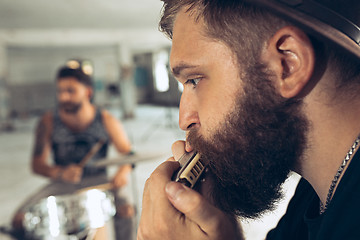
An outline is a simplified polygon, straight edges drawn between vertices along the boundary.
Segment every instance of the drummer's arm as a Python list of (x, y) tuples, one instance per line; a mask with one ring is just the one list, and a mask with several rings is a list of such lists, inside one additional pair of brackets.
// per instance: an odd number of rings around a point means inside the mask
[(62, 168), (57, 166), (52, 166), (48, 163), (48, 159), (50, 154), (51, 148), (51, 142), (50, 138), (52, 117), (50, 113), (46, 113), (40, 120), (36, 128), (35, 137), (35, 141), (33, 149), (32, 160), (32, 169), (34, 173), (47, 177), (55, 179), (61, 174)]
[[(124, 129), (121, 123), (107, 111), (102, 111), (103, 120), (104, 124), (111, 140), (118, 152), (125, 155), (131, 154), (132, 147), (130, 142)], [(114, 184), (119, 187), (126, 184), (126, 179), (128, 175), (132, 169), (132, 165), (128, 164), (121, 166), (118, 170), (114, 177)]]

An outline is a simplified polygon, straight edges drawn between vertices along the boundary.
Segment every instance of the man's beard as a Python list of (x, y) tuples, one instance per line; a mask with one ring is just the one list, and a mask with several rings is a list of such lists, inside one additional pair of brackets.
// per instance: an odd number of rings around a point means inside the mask
[(78, 113), (78, 112), (82, 106), (82, 104), (81, 102), (77, 103), (71, 102), (60, 102), (59, 104), (59, 108), (65, 112), (65, 113), (70, 114), (74, 114)]
[(307, 120), (303, 117), (300, 100), (282, 98), (273, 87), (269, 76), (264, 70), (264, 65), (254, 65), (248, 69), (243, 80), (244, 84), (243, 96), (239, 96), (234, 111), (228, 114), (224, 123), (209, 140), (205, 140), (196, 130), (190, 130), (187, 140), (193, 148), (200, 152), (201, 156), (209, 161), (209, 166), (212, 185), (211, 197), (216, 206), (227, 213), (249, 218), (256, 218), (260, 216), (267, 210), (273, 210), (282, 196), (281, 185), (286, 179), (290, 171), (297, 163), (301, 157), (306, 143)]

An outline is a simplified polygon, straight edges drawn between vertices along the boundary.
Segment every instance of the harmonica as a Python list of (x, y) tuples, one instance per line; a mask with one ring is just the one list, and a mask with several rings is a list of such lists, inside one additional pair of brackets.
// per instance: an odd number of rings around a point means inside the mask
[(191, 151), (193, 152), (183, 154), (179, 160), (178, 161), (180, 164), (180, 168), (176, 175), (175, 180), (177, 182), (179, 182), (183, 184), (188, 187), (193, 188), (198, 180), (199, 180), (206, 167), (207, 163), (204, 160), (200, 159), (200, 154), (195, 151)]

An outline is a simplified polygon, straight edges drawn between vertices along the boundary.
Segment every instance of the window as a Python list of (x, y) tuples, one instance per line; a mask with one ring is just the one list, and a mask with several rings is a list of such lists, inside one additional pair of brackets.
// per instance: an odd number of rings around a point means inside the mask
[(160, 92), (165, 92), (169, 90), (169, 75), (167, 67), (168, 63), (168, 52), (165, 50), (163, 50), (159, 52), (153, 54), (154, 69), (155, 89)]

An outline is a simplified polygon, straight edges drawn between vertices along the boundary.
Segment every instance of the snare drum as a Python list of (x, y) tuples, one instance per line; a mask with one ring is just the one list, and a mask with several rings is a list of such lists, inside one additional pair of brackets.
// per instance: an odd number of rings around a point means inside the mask
[(39, 202), (26, 208), (23, 223), (26, 237), (30, 239), (49, 239), (60, 240), (81, 239), (88, 234), (89, 230), (92, 229), (103, 227), (108, 220), (115, 215), (115, 211), (114, 198), (110, 191), (95, 189), (90, 189), (72, 194), (62, 195), (54, 195), (43, 199)]

